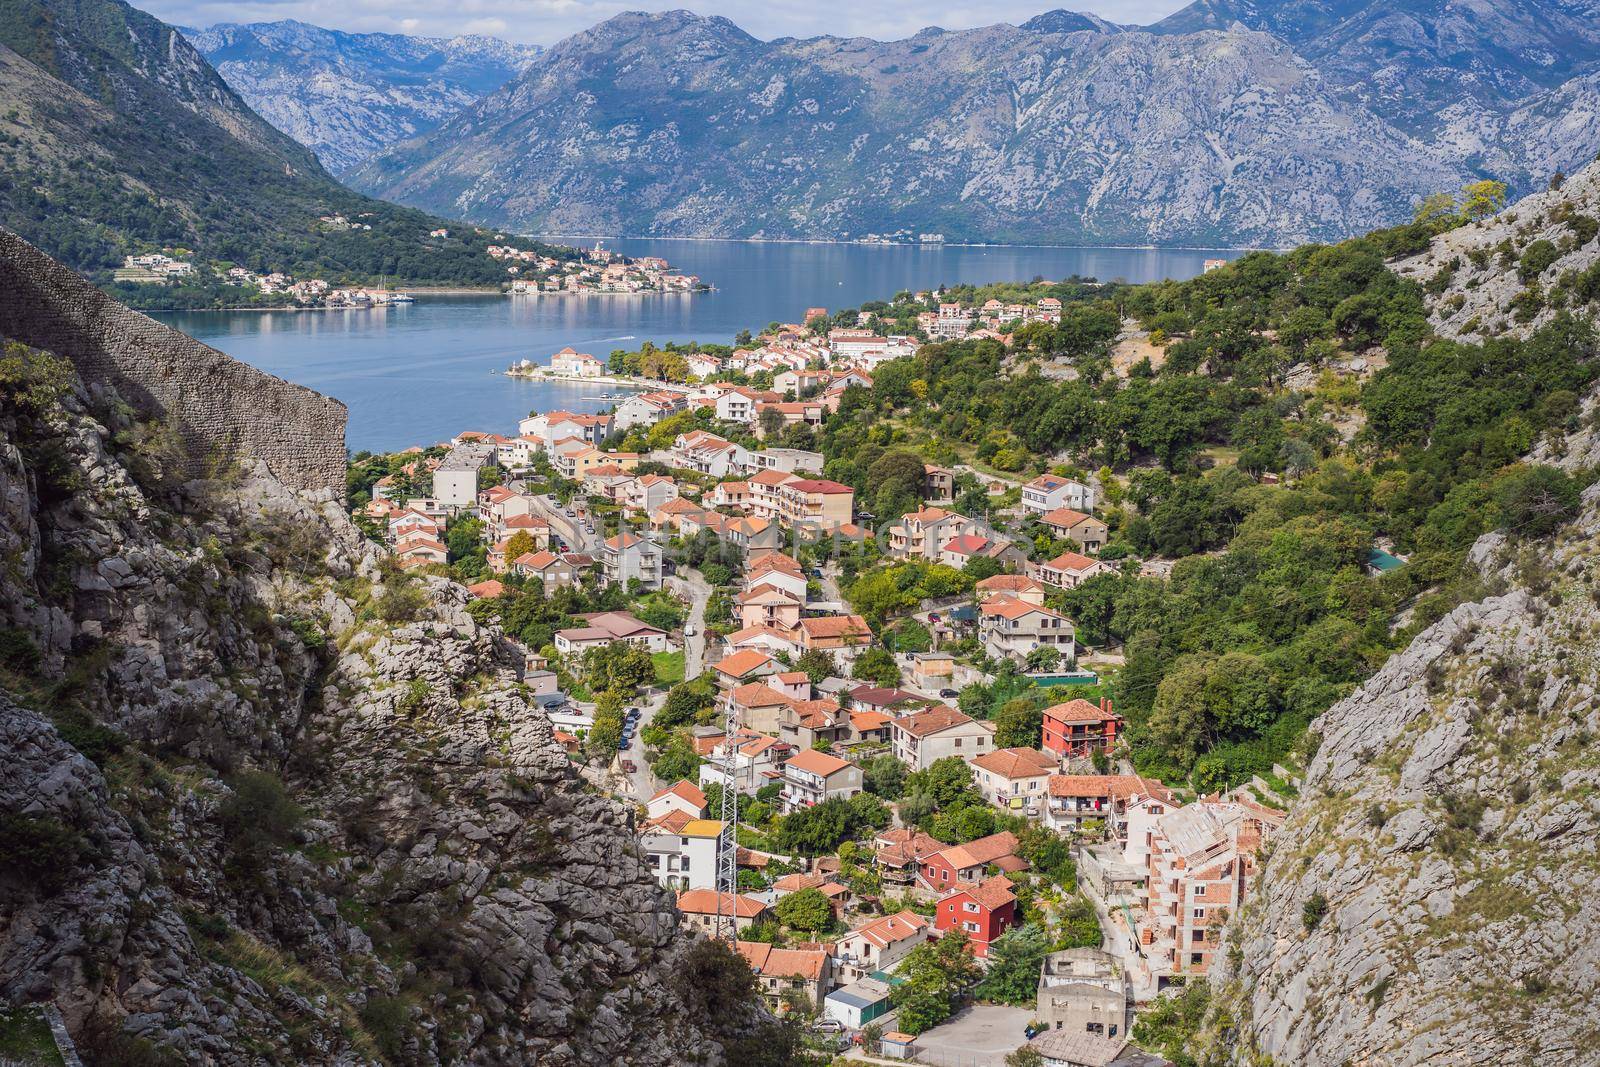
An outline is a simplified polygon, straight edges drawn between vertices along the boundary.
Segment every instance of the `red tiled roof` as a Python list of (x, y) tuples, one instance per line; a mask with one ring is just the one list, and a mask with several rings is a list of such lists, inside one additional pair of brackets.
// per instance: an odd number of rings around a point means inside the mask
[(1077, 698), (1044, 709), (1043, 715), (1047, 718), (1066, 723), (1081, 722), (1104, 722), (1114, 720), (1119, 716), (1083, 698)]
[(825, 951), (784, 948), (776, 948), (765, 942), (736, 941), (738, 950), (746, 959), (754, 973), (763, 977), (798, 978), (808, 981), (819, 981), (826, 966), (828, 955)]
[(1009, 779), (1039, 776), (1057, 770), (1058, 764), (1055, 759), (1036, 749), (1020, 747), (1014, 747), (995, 750), (974, 758), (970, 762), (975, 766)]
[(1014, 855), (1018, 844), (1016, 836), (1008, 830), (963, 844), (952, 846), (938, 853), (952, 868), (959, 870), (991, 863), (1004, 856)]
[(825, 778), (849, 767), (849, 762), (827, 753), (812, 749), (805, 749), (790, 758), (785, 766), (792, 766)]
[(737, 686), (730, 692), (730, 698), (734, 704), (744, 707), (763, 707), (777, 705), (788, 705), (793, 702), (791, 698), (781, 693), (762, 682), (753, 682)]
[(765, 665), (774, 662), (770, 656), (755, 649), (746, 649), (732, 654), (714, 665), (714, 669), (733, 678), (740, 678)]
[(702, 790), (694, 784), (686, 780), (680, 780), (675, 783), (659, 791), (649, 799), (651, 803), (668, 795), (674, 795), (701, 809), (706, 806), (707, 800)]
[(748, 896), (714, 892), (709, 889), (692, 889), (683, 892), (678, 896), (677, 905), (680, 911), (687, 914), (716, 915), (720, 904), (721, 914), (728, 914), (731, 896), (735, 915), (739, 918), (754, 918), (766, 910), (766, 906), (760, 901)]
[(905, 910), (876, 919), (852, 931), (852, 935), (859, 935), (881, 949), (912, 936), (929, 925), (929, 919), (915, 912)]
[(974, 721), (971, 717), (948, 705), (940, 705), (895, 719), (894, 723), (896, 727), (920, 738)]

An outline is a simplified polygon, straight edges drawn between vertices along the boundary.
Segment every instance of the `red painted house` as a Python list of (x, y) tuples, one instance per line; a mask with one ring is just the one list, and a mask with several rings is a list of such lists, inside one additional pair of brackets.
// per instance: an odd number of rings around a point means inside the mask
[(1018, 845), (1017, 837), (1007, 830), (963, 844), (949, 846), (920, 859), (918, 877), (925, 887), (936, 892), (945, 892), (965, 884), (976, 884), (983, 881), (988, 867), (993, 864), (1003, 873), (1024, 869), (1028, 863), (1015, 855)]
[(938, 901), (934, 927), (942, 933), (960, 929), (968, 936), (977, 957), (986, 958), (991, 942), (1013, 927), (1020, 925), (1017, 915), (1016, 898), (1010, 882), (1006, 877), (997, 875), (977, 885), (968, 885)]
[(1109, 752), (1126, 726), (1124, 720), (1113, 712), (1109, 698), (1102, 698), (1098, 705), (1081, 698), (1046, 708), (1043, 713), (1042, 748), (1064, 757), (1086, 757), (1096, 751)]

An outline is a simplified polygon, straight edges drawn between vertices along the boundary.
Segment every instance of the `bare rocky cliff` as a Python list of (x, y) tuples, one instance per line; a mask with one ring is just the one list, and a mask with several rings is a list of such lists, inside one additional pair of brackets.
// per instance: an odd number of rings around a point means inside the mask
[(199, 476), (184, 425), (213, 431), (248, 369), (105, 310), (91, 321), (130, 324), (129, 350), (154, 362), (74, 365), (82, 333), (47, 326), (82, 321), (71, 294), (41, 294), (27, 346), (0, 333), (0, 803), (0, 1005), (54, 1001), (89, 1063), (668, 1064), (738, 1062), (769, 1020), (747, 1000), (720, 997), (715, 961), (679, 932), (677, 911), (638, 858), (627, 810), (585, 788), (519, 685), (520, 656), (499, 634), (474, 622), (456, 585), (392, 572), (352, 527), (314, 466), (286, 472), (319, 487), (296, 493), (273, 467), (305, 437), (340, 439), (342, 409), (307, 394), (302, 420), (274, 429), (272, 411), (296, 388), (257, 375), (262, 418)]
[[(1247, 1049), (1283, 1064), (1590, 1063), (1600, 1056), (1600, 877), (1593, 864), (1600, 838), (1600, 771), (1592, 753), (1600, 717), (1595, 697), (1600, 590), (1594, 555), (1600, 544), (1600, 494), (1590, 491), (1585, 512), (1556, 545), (1512, 546), (1495, 537), (1479, 546), (1490, 596), (1454, 610), (1316, 725), (1321, 743), (1301, 798), (1270, 854), (1257, 889), (1230, 935), (1233, 967), (1222, 988), (1238, 1009)], [(1307, 917), (1315, 897), (1327, 906), (1319, 922)]]
[[(1212, 983), (1222, 1009), (1210, 1019), (1213, 1061), (1310, 1065), (1583, 1064), (1600, 1062), (1600, 766), (1594, 754), (1600, 716), (1600, 490), (1587, 489), (1578, 515), (1548, 538), (1515, 529), (1486, 534), (1469, 553), (1480, 594), (1427, 629), (1356, 692), (1327, 711), (1312, 727), (1316, 749), (1295, 808), (1270, 846), (1260, 879), (1227, 934), (1226, 963)], [(1521, 321), (1499, 322), (1505, 301), (1524, 287), (1594, 263), (1593, 232), (1579, 242), (1566, 221), (1592, 207), (1597, 171), (1593, 165), (1569, 181), (1565, 190), (1530, 197), (1496, 218), (1439, 236), (1428, 254), (1400, 265), (1401, 272), (1427, 280), (1446, 263), (1460, 262), (1450, 283), (1431, 287), (1435, 320), (1444, 334), (1475, 334), (1452, 324), (1470, 308), (1505, 332), (1525, 333), (1554, 315), (1590, 311), (1570, 305)], [(1592, 395), (1566, 438), (1539, 442), (1532, 459), (1577, 473), (1600, 463), (1600, 438)], [(1515, 262), (1535, 240), (1552, 240), (1555, 259), (1519, 280)], [(1488, 250), (1489, 262), (1472, 262), (1476, 250)]]

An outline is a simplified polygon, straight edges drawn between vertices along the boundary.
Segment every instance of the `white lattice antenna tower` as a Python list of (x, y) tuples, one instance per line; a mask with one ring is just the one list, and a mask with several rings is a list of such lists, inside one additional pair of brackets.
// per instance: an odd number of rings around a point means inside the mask
[(737, 941), (737, 865), (738, 785), (735, 779), (736, 734), (739, 728), (737, 706), (730, 693), (726, 696), (723, 777), (719, 818), (724, 825), (717, 846), (715, 937), (732, 942)]

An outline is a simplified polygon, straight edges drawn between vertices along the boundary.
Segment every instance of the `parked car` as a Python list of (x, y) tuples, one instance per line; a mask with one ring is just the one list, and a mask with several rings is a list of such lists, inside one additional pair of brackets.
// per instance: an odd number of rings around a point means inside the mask
[(628, 774), (633, 774), (637, 772), (637, 765), (631, 760), (625, 759), (621, 761), (621, 766), (624, 772)]
[(939, 690), (939, 696), (943, 698), (955, 698), (959, 697), (959, 692), (953, 689), (946, 688)]
[(815, 1032), (822, 1033), (838, 1033), (843, 1031), (844, 1027), (840, 1021), (830, 1018), (824, 1018), (816, 1021), (811, 1027)]
[(686, 624), (683, 630), (684, 637), (691, 637), (696, 636), (696, 628), (691, 624)]

